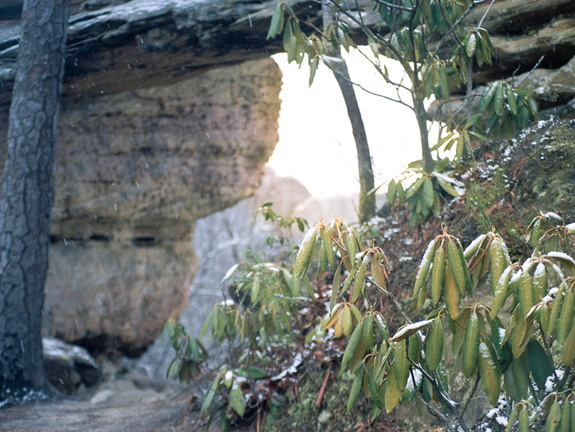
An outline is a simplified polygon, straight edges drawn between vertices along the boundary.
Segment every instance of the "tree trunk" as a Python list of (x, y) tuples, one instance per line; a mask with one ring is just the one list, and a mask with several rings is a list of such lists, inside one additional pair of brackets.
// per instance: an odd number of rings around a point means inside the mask
[[(374, 186), (374, 177), (369, 146), (361, 113), (357, 99), (346, 63), (343, 59), (339, 50), (336, 50), (328, 41), (327, 51), (328, 55), (340, 60), (329, 66), (333, 72), (345, 102), (352, 129), (357, 151), (360, 186), (359, 203), (359, 220), (361, 223), (366, 222), (374, 216), (376, 211), (376, 204)], [(334, 21), (332, 7), (326, 1), (322, 2), (323, 16), (323, 28), (325, 32), (330, 23)]]
[(0, 205), (0, 402), (14, 400), (32, 391), (44, 389), (41, 328), (43, 301), (43, 289), (48, 263), (48, 249), (53, 195), (53, 167), (57, 122), (64, 64), (65, 44), (70, 0), (25, 0), (23, 6), (17, 71), (10, 111), (6, 158)]
[(424, 105), (423, 91), (418, 91), (418, 88), (414, 85), (412, 96), (414, 107), (416, 117), (420, 134), (423, 167), (424, 171), (428, 173), (432, 172), (435, 167), (435, 165), (429, 144), (429, 134), (427, 126), (427, 112)]

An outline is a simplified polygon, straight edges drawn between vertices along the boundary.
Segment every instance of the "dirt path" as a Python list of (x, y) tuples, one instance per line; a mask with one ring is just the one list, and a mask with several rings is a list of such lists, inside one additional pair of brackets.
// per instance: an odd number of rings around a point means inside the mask
[(0, 432), (169, 432), (190, 432), (199, 430), (202, 424), (197, 415), (192, 414), (189, 389), (174, 385), (161, 385), (132, 377), (127, 377), (104, 384), (89, 400), (64, 400), (52, 402), (33, 403), (7, 408), (0, 410)]

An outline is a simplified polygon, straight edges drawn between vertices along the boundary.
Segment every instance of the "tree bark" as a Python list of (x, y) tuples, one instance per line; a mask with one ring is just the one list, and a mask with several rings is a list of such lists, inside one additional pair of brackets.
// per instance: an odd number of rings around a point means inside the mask
[(44, 389), (41, 326), (44, 294), (43, 289), (48, 263), (49, 234), (54, 193), (53, 184), (54, 149), (64, 64), (65, 43), (69, 11), (69, 0), (25, 0), (23, 6), (17, 70), (10, 112), (6, 158), (0, 208), (0, 403), (16, 399), (32, 391)]
[[(355, 142), (358, 161), (358, 169), (360, 185), (359, 204), (359, 221), (362, 223), (366, 222), (374, 216), (376, 211), (376, 203), (374, 187), (374, 177), (369, 146), (363, 120), (357, 99), (346, 63), (339, 52), (328, 42), (327, 52), (329, 56), (336, 58), (340, 60), (330, 66), (344, 99), (350, 121)], [(323, 22), (323, 28), (325, 32), (330, 23), (334, 21), (332, 7), (326, 1), (322, 2)]]
[(427, 125), (427, 111), (424, 104), (424, 98), (423, 93), (415, 83), (412, 94), (412, 98), (414, 106), (414, 110), (420, 134), (420, 138), (422, 154), (422, 161), (424, 172), (431, 173), (435, 167), (435, 163), (431, 151), (429, 143), (429, 133)]

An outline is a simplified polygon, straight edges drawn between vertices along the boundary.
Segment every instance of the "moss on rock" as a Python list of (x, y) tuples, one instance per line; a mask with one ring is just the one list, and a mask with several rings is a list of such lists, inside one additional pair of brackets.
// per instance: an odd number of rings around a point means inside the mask
[(552, 211), (559, 212), (568, 221), (572, 221), (575, 217), (575, 121), (553, 120), (539, 124), (537, 128), (520, 137), (515, 147), (515, 154), (521, 157), (509, 167), (517, 170), (517, 178), (518, 183), (516, 198), (517, 206), (524, 211), (525, 217), (531, 218), (537, 215), (539, 211)]

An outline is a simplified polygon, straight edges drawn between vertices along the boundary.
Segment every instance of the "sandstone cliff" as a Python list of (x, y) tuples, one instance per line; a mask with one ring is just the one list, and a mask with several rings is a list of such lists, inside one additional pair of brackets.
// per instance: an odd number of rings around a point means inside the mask
[(191, 233), (196, 219), (221, 210), (252, 194), (259, 186), (263, 166), (271, 154), (277, 140), (278, 97), (280, 76), (274, 61), (264, 60), (209, 71), (197, 77), (164, 87), (151, 88), (97, 98), (87, 103), (83, 100), (66, 103), (61, 114), (60, 145), (57, 161), (57, 180), (49, 274), (46, 288), (47, 302), (52, 308), (54, 330), (57, 336), (100, 350), (112, 348), (136, 354), (153, 341), (167, 318), (180, 312), (185, 306), (196, 263), (191, 243)]

